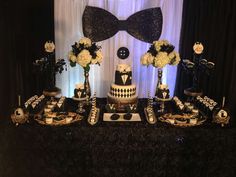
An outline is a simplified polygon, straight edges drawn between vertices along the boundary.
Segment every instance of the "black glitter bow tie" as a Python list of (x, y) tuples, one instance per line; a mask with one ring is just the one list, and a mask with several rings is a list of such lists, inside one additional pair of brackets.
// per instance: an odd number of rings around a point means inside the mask
[(126, 20), (118, 20), (114, 15), (107, 11), (98, 7), (86, 6), (83, 15), (82, 19), (83, 23), (83, 30), (84, 36), (90, 38), (94, 42), (102, 41), (111, 37), (116, 34), (120, 30), (124, 30), (137, 39), (142, 41), (151, 43), (156, 40), (158, 40), (161, 34), (163, 18), (161, 9), (159, 7), (153, 8), (148, 9), (137, 12), (132, 15)]

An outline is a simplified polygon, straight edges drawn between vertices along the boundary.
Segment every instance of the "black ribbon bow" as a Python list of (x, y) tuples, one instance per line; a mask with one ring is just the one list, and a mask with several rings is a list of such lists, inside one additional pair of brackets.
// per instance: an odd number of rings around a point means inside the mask
[(126, 20), (118, 20), (114, 15), (107, 11), (98, 7), (86, 6), (83, 15), (82, 19), (83, 23), (83, 30), (84, 36), (90, 38), (94, 42), (102, 41), (111, 37), (116, 34), (120, 30), (124, 30), (137, 39), (142, 41), (151, 43), (156, 40), (158, 40), (161, 34), (163, 18), (161, 9), (159, 7), (153, 8), (148, 9), (137, 12), (132, 15)]

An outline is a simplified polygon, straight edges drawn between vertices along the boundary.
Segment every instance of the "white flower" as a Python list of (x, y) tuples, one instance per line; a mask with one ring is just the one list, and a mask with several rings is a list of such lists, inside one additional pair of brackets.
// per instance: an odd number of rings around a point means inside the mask
[(70, 59), (72, 62), (76, 62), (77, 57), (74, 55), (73, 56), (72, 55)]
[(160, 51), (162, 43), (159, 41), (154, 41), (153, 43), (155, 47), (156, 50), (159, 51)]
[(101, 51), (99, 49), (96, 53), (96, 59), (99, 64), (102, 62), (103, 56)]
[(161, 89), (161, 90), (168, 89), (168, 85), (166, 84), (161, 84), (157, 87)]
[(166, 45), (170, 44), (169, 43), (167, 40), (161, 40), (157, 41), (154, 41), (153, 44), (154, 45), (156, 50), (159, 51), (161, 50), (161, 46)]
[(151, 53), (147, 53), (149, 54), (147, 57), (148, 64), (153, 64), (154, 58), (154, 57)]
[(80, 90), (84, 89), (84, 84), (82, 83), (77, 83), (75, 86), (76, 89), (82, 89)]
[(119, 64), (116, 66), (116, 70), (122, 73), (126, 72), (130, 72), (131, 70), (131, 66), (127, 64), (122, 63), (124, 64)]
[(154, 66), (160, 68), (162, 68), (170, 62), (170, 60), (166, 52), (159, 52), (158, 54), (154, 59)]
[(141, 64), (144, 65), (149, 65), (148, 60), (149, 53), (145, 53), (141, 58)]
[(93, 59), (92, 57), (91, 62), (91, 64), (97, 64), (98, 63), (97, 59)]
[(85, 37), (84, 37), (79, 40), (79, 44), (84, 44), (84, 46), (89, 47), (93, 44), (92, 43), (90, 39)]
[(94, 64), (100, 64), (102, 61), (103, 56), (102, 55), (101, 51), (100, 50), (96, 52), (96, 57), (94, 60), (92, 57), (91, 63)]
[(203, 52), (204, 48), (202, 44), (203, 43), (197, 42), (196, 42), (193, 47), (194, 52), (197, 54), (201, 54)]
[(89, 52), (89, 51), (85, 49), (83, 50), (78, 54), (77, 59), (77, 63), (83, 67), (86, 67), (88, 63), (89, 64), (91, 61), (92, 57)]
[(178, 65), (180, 61), (180, 58), (179, 53), (175, 52), (175, 57), (172, 59), (171, 60), (170, 64), (173, 65)]
[(74, 55), (72, 51), (70, 51), (68, 56), (70, 61), (75, 62), (76, 62), (77, 57)]
[(176, 55), (176, 52), (174, 51), (170, 53), (169, 52), (168, 58), (169, 56), (170, 60), (174, 59)]
[(144, 54), (141, 59), (141, 63), (144, 65), (154, 64), (153, 63), (154, 58), (151, 53), (148, 52)]
[(46, 52), (51, 53), (55, 50), (55, 46), (53, 42), (49, 41), (47, 41), (44, 46)]

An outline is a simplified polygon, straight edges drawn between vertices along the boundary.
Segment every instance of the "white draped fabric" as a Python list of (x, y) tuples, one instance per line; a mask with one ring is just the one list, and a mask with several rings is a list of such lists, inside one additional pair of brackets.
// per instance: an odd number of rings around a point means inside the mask
[[(82, 26), (82, 16), (85, 6), (88, 5), (103, 8), (115, 15), (119, 20), (124, 20), (134, 13), (141, 10), (153, 7), (161, 7), (163, 15), (163, 24), (162, 33), (160, 39), (166, 39), (175, 46), (177, 51), (179, 43), (182, 14), (182, 6), (183, 0), (55, 0), (54, 4), (55, 22), (55, 32), (56, 54), (56, 58), (64, 58), (68, 61), (68, 53), (71, 49), (71, 45), (76, 41), (83, 37)], [(141, 56), (148, 50), (150, 44), (137, 40), (125, 31), (119, 31), (116, 35), (106, 40), (96, 43), (102, 46), (102, 51), (104, 58), (101, 66), (95, 65), (91, 65), (90, 74), (89, 78), (92, 94), (96, 92), (98, 97), (106, 97), (109, 91), (110, 85), (114, 80), (114, 76), (116, 65), (122, 63), (130, 64), (132, 66), (133, 74), (133, 83), (137, 85), (138, 97), (146, 97), (149, 90), (152, 96), (154, 95), (157, 82), (157, 69), (151, 66), (147, 67), (141, 65), (140, 60)], [(68, 62), (68, 70), (56, 76), (56, 82), (57, 86), (62, 89), (62, 94), (71, 98), (76, 83), (83, 83), (84, 79), (82, 67), (78, 65), (75, 67), (70, 67)], [(172, 95), (174, 90), (176, 75), (176, 66), (168, 66), (164, 68), (163, 77), (163, 82), (168, 84)], [(128, 59), (124, 60), (119, 59), (116, 54), (118, 49), (123, 46), (128, 48), (130, 52)]]

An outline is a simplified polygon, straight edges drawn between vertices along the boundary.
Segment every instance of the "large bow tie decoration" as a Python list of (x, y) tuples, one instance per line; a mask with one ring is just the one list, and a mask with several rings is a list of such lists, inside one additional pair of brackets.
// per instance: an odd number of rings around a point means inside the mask
[(158, 40), (161, 34), (163, 18), (161, 9), (159, 7), (153, 8), (148, 9), (137, 12), (132, 15), (126, 20), (118, 20), (114, 15), (107, 11), (98, 7), (86, 6), (83, 15), (82, 19), (83, 23), (83, 30), (84, 36), (89, 38), (95, 42), (101, 41), (109, 38), (116, 34), (120, 30), (124, 30), (137, 39), (142, 41), (151, 43), (156, 40)]

